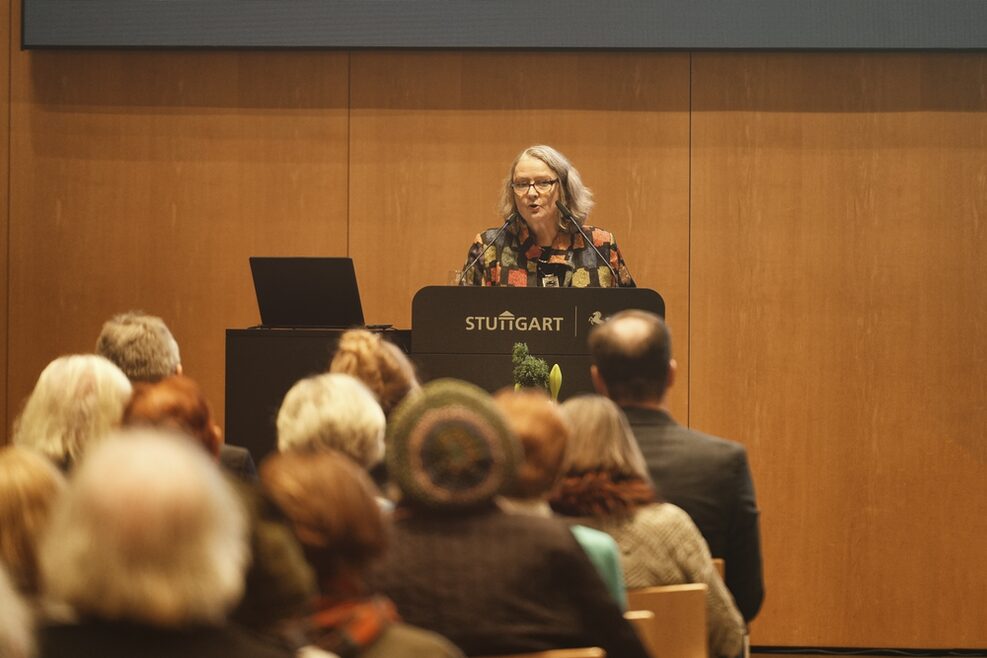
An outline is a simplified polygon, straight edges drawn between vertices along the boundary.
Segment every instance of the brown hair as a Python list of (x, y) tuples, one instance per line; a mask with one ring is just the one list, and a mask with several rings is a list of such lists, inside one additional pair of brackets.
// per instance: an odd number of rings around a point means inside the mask
[(330, 363), (329, 372), (349, 374), (361, 380), (373, 392), (387, 417), (408, 393), (419, 386), (413, 365), (399, 347), (383, 339), (380, 335), (364, 330), (349, 330), (341, 336), (336, 352)]
[(47, 524), (53, 505), (65, 488), (65, 480), (60, 471), (45, 457), (26, 448), (8, 446), (0, 450), (0, 563), (5, 564), (17, 589), (29, 596), (36, 596), (40, 590), (40, 581), (37, 552), (40, 537)]
[(196, 440), (214, 457), (218, 457), (222, 441), (220, 432), (214, 421), (210, 407), (201, 389), (195, 381), (183, 375), (172, 375), (154, 383), (135, 383), (132, 397), (124, 412), (123, 423), (128, 426), (149, 426), (176, 429), (186, 433)]
[(323, 587), (343, 571), (362, 573), (370, 563), (384, 552), (387, 542), (384, 520), (375, 497), (375, 489), (367, 474), (346, 456), (331, 450), (316, 452), (291, 452), (274, 454), (262, 464), (259, 475), (266, 490), (288, 519)]
[(519, 468), (513, 490), (505, 493), (518, 498), (531, 499), (541, 497), (552, 489), (561, 475), (566, 446), (570, 437), (570, 427), (556, 404), (542, 391), (531, 389), (516, 391), (506, 389), (497, 393), (494, 399), (503, 413), (508, 425), (521, 442), (524, 452), (524, 459)]

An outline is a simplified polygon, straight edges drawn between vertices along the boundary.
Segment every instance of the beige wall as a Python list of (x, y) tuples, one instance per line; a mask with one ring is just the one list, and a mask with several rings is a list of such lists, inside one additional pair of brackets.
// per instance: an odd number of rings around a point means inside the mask
[(460, 266), (474, 233), (496, 223), (496, 190), (515, 151), (534, 141), (554, 144), (571, 156), (597, 194), (596, 222), (614, 231), (638, 281), (664, 294), (681, 369), (671, 408), (682, 422), (743, 441), (750, 450), (763, 516), (768, 599), (752, 633), (755, 645), (987, 647), (980, 611), (987, 607), (984, 410), (987, 157), (987, 55), (866, 55), (860, 54), (380, 52), (20, 52), (19, 35), (3, 33), (9, 46), (0, 64), (4, 92), (1, 172), (9, 195), (0, 211), (0, 245), (8, 274), (0, 288), (0, 356), (8, 424), (43, 366), (58, 354), (90, 350), (104, 318), (135, 306), (164, 316), (181, 342), (187, 371), (202, 382), (218, 410), (223, 407), (224, 329), (257, 321), (246, 263), (248, 254), (348, 254), (356, 260), (369, 321), (408, 326), (412, 293)]

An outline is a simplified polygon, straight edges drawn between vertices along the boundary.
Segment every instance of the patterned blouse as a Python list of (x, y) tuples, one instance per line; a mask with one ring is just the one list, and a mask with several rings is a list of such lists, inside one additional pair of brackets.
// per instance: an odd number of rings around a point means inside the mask
[(465, 262), (466, 267), (489, 245), (474, 266), (463, 274), (461, 285), (536, 287), (637, 287), (628, 270), (612, 233), (602, 229), (586, 225), (582, 228), (594, 242), (595, 246), (618, 274), (619, 282), (614, 282), (611, 270), (591, 246), (586, 245), (582, 235), (559, 231), (550, 247), (541, 248), (523, 219), (517, 218), (491, 243), (500, 228), (489, 229), (476, 236)]

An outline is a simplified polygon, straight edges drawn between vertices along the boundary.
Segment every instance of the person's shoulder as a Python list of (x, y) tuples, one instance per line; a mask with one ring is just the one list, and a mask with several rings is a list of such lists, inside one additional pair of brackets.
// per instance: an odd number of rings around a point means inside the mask
[(463, 658), (463, 653), (446, 638), (436, 633), (414, 626), (402, 623), (398, 623), (389, 627), (385, 633), (367, 650), (360, 654), (360, 658), (390, 658), (394, 656), (401, 656), (405, 658)]
[(736, 441), (709, 434), (690, 428), (675, 424), (673, 431), (678, 434), (684, 440), (689, 442), (691, 448), (700, 449), (707, 453), (727, 458), (731, 458), (739, 455), (746, 454), (746, 446)]

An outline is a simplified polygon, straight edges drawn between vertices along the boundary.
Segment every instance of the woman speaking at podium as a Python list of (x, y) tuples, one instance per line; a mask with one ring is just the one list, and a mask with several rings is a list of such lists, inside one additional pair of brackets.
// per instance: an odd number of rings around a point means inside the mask
[(502, 193), (501, 210), (505, 220), (501, 226), (489, 229), (477, 235), (467, 257), (466, 265), (459, 279), (460, 285), (539, 287), (636, 287), (611, 232), (584, 224), (593, 203), (591, 191), (583, 185), (580, 175), (563, 154), (549, 146), (537, 145), (523, 150), (513, 162)]

